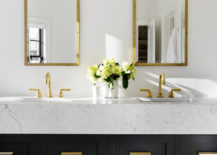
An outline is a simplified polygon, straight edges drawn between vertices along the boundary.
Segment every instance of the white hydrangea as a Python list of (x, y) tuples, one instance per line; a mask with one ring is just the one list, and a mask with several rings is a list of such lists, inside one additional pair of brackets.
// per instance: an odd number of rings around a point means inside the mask
[(97, 65), (93, 65), (89, 67), (88, 68), (88, 79), (94, 83), (94, 85), (97, 81), (97, 80), (96, 76), (95, 76), (98, 70), (98, 66)]

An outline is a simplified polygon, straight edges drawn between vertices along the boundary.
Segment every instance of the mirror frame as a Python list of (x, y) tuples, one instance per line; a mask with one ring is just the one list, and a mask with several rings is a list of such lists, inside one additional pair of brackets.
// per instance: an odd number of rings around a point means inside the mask
[(185, 27), (186, 25), (185, 34), (185, 63), (137, 63), (136, 60), (136, 36), (137, 38), (136, 33), (136, 16), (137, 16), (136, 14), (137, 8), (136, 4), (137, 0), (133, 0), (133, 62), (135, 66), (188, 66), (188, 0), (185, 0)]
[(76, 58), (76, 62), (74, 63), (52, 63), (36, 64), (32, 64), (28, 63), (28, 0), (24, 0), (24, 46), (25, 50), (24, 59), (25, 66), (80, 66), (80, 0), (77, 0), (77, 43)]

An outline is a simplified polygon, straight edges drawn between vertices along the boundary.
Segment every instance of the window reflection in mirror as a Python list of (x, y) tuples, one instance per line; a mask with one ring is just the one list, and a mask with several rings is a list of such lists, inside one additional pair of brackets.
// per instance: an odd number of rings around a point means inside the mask
[(187, 65), (187, 20), (186, 21), (187, 15), (187, 0), (134, 0), (134, 9), (136, 9), (134, 12), (134, 32), (134, 44), (134, 48), (135, 58), (134, 62), (138, 65), (171, 65)]
[(46, 36), (46, 30), (42, 28), (34, 27), (29, 27), (29, 47), (28, 62), (31, 63), (42, 63), (46, 62), (46, 57), (45, 59), (46, 51), (46, 44), (45, 40)]

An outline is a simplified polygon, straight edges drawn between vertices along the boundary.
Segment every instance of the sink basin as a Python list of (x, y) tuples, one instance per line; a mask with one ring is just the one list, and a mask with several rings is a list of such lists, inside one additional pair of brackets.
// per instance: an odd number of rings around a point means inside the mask
[(17, 99), (17, 101), (22, 102), (72, 102), (73, 100), (73, 98), (41, 98), (27, 97), (23, 97), (25, 98), (21, 98)]
[(191, 98), (191, 102), (198, 103), (217, 103), (217, 98)]
[(16, 97), (0, 97), (0, 102), (12, 102), (17, 101), (18, 98)]
[(57, 98), (59, 97), (54, 98), (50, 98), (44, 97), (44, 98), (28, 97), (0, 97), (0, 102), (71, 102), (77, 99), (73, 98)]
[(139, 98), (139, 101), (144, 102), (190, 102), (190, 98), (183, 97), (181, 98)]

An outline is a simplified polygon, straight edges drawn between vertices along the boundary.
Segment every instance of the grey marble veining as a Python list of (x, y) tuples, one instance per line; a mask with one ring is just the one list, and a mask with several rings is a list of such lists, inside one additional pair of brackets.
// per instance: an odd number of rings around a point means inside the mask
[(140, 102), (137, 100), (130, 99), (128, 100), (117, 100), (104, 102), (100, 101), (93, 102), (92, 100), (79, 100), (69, 103), (58, 103), (54, 102), (46, 103), (15, 102), (3, 101), (0, 102), (0, 133), (10, 133), (45, 134), (217, 134), (217, 103), (207, 103), (203, 102), (199, 103), (162, 103)]

